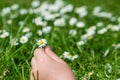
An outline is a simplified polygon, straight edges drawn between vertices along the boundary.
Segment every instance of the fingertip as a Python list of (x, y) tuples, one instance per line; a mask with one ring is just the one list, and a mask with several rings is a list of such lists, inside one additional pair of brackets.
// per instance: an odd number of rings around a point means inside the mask
[(50, 46), (49, 45), (45, 47), (45, 50), (52, 50)]
[(35, 49), (34, 53), (34, 57), (37, 57), (39, 55), (41, 55), (39, 54), (44, 52), (44, 49), (40, 48), (36, 48), (38, 49)]

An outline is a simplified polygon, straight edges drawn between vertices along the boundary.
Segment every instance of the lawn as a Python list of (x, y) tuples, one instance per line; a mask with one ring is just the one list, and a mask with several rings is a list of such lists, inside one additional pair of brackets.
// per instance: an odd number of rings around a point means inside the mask
[[(30, 62), (33, 55), (34, 50), (38, 47), (37, 40), (42, 39), (47, 40), (47, 45), (51, 46), (53, 51), (67, 63), (71, 68), (76, 76), (77, 80), (120, 80), (120, 24), (120, 11), (119, 0), (55, 0), (57, 1), (49, 0), (12, 0), (0, 0), (0, 80), (29, 80), (30, 68)], [(67, 52), (70, 55), (63, 55)]]

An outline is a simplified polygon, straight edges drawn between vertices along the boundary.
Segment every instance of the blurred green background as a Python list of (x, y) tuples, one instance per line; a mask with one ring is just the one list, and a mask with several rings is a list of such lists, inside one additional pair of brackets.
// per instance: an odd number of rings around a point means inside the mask
[[(120, 14), (120, 0), (65, 0), (69, 3), (71, 3), (75, 5), (73, 6), (78, 6), (85, 5), (89, 7), (89, 9), (91, 9), (95, 6), (102, 6), (104, 10), (113, 12), (115, 15), (115, 13)], [(21, 5), (21, 7), (26, 7), (30, 6), (30, 4), (32, 0), (0, 0), (0, 9), (4, 7), (10, 6), (11, 5), (15, 3), (17, 3)], [(46, 1), (53, 2), (53, 0), (40, 0), (41, 2)]]

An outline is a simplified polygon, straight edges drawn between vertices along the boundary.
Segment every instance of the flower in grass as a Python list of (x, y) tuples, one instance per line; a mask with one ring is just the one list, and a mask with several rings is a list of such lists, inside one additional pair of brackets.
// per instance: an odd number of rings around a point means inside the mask
[(89, 34), (87, 33), (81, 36), (81, 40), (85, 42), (86, 44), (86, 41), (92, 39), (94, 35), (95, 34)]
[(42, 32), (47, 34), (48, 33), (51, 31), (52, 27), (50, 26), (46, 26), (48, 27), (43, 27)]
[(71, 56), (72, 57), (70, 53), (66, 51), (63, 53), (63, 57), (71, 60)]
[(59, 6), (59, 9), (63, 7), (65, 4), (64, 5), (64, 0), (55, 0), (55, 4), (58, 8)]
[(109, 64), (107, 64), (106, 67), (108, 73), (111, 73), (112, 71), (112, 66)]
[(20, 7), (19, 6), (18, 4), (14, 4), (11, 6), (11, 10), (16, 10)]
[(88, 72), (88, 77), (91, 77), (93, 75), (94, 71), (90, 71), (92, 72)]
[(102, 7), (98, 6), (96, 6), (93, 10), (93, 15), (97, 16), (100, 12), (102, 9)]
[(91, 36), (95, 34), (96, 28), (96, 26), (93, 26), (89, 27), (87, 30), (86, 28), (87, 35)]
[(14, 39), (10, 40), (10, 44), (13, 46), (17, 46), (19, 44), (17, 39), (16, 38), (12, 38)]
[(76, 27), (81, 28), (85, 27), (85, 23), (83, 22), (78, 22), (77, 24), (76, 22)]
[(72, 61), (78, 58), (80, 56), (76, 55), (72, 55), (74, 56), (71, 56), (71, 59)]
[(117, 18), (116, 17), (112, 17), (109, 19), (113, 22), (117, 21)]
[(75, 9), (75, 13), (77, 13), (81, 18), (85, 17), (88, 13), (87, 8), (86, 6), (83, 6)]
[(71, 29), (69, 32), (69, 33), (71, 36), (75, 36), (77, 33), (78, 32), (74, 29)]
[(45, 47), (47, 44), (47, 40), (45, 39), (41, 39), (37, 41), (37, 44), (39, 48)]
[(65, 24), (65, 19), (63, 18), (59, 18), (61, 19), (56, 19), (54, 22), (54, 26), (58, 26), (61, 27), (65, 26), (66, 22)]
[(117, 21), (120, 23), (120, 17), (118, 17)]
[(112, 18), (112, 13), (108, 12), (100, 12), (98, 16), (100, 17), (107, 18)]
[(7, 69), (6, 68), (3, 72), (3, 76), (6, 76), (7, 74), (7, 73), (11, 72)]
[(13, 21), (10, 19), (8, 21), (7, 19), (7, 24), (10, 24), (8, 25), (12, 24)]
[(27, 9), (21, 9), (19, 13), (22, 15), (24, 15), (28, 13)]
[(120, 78), (116, 79), (119, 80), (120, 80)]
[(32, 0), (31, 6), (34, 8), (39, 6), (40, 5), (40, 1), (38, 0), (34, 0), (33, 2)]
[(9, 32), (8, 32), (4, 30), (3, 30), (1, 35), (0, 33), (0, 38), (5, 38), (9, 36)]
[(97, 34), (105, 34), (103, 33), (107, 32), (108, 29), (107, 28), (103, 28), (97, 32), (99, 33)]
[(59, 13), (64, 14), (68, 12), (71, 12), (73, 10), (73, 6), (74, 5), (71, 4), (67, 5), (59, 11), (61, 12)]
[(112, 44), (112, 46), (116, 49), (120, 48), (120, 43), (116, 44)]
[(24, 44), (28, 42), (28, 37), (26, 36), (22, 36), (20, 39), (20, 43)]
[(32, 32), (29, 32), (24, 35), (27, 36), (29, 39), (32, 35)]
[(95, 25), (98, 27), (100, 27), (104, 26), (104, 23), (103, 22), (99, 22)]
[(25, 33), (30, 31), (30, 28), (26, 27), (24, 28), (23, 28), (22, 32)]
[(42, 31), (43, 30), (38, 30), (37, 33), (40, 37), (43, 33), (42, 32)]
[(58, 12), (60, 8), (58, 5), (52, 4), (48, 6), (47, 10), (51, 12)]
[(24, 21), (19, 21), (18, 24), (19, 25), (21, 26), (24, 25)]
[(85, 77), (81, 77), (80, 80), (87, 80), (87, 78)]
[(75, 17), (73, 17), (69, 20), (69, 24), (72, 26), (76, 24), (77, 20)]
[(6, 7), (2, 9), (1, 15), (4, 16), (10, 13), (11, 11), (10, 7)]
[(43, 18), (47, 21), (54, 20), (56, 17), (55, 18), (54, 14), (46, 13), (48, 14), (44, 14)]
[(81, 46), (85, 44), (85, 41), (82, 40), (77, 42), (77, 46)]
[(33, 24), (34, 22), (36, 26), (46, 26), (47, 24), (47, 22), (42, 20), (42, 18), (40, 17), (36, 17), (38, 18), (33, 19)]
[(109, 29), (112, 31), (119, 31), (120, 29), (119, 25), (116, 25), (108, 24), (107, 27)]

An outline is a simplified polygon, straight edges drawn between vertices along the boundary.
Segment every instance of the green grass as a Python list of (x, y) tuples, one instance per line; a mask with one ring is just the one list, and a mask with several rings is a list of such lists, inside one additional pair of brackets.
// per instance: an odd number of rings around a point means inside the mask
[[(120, 50), (118, 49), (113, 48), (112, 45), (114, 43), (120, 43), (120, 38), (119, 40), (120, 32), (115, 32), (109, 31), (102, 35), (95, 34), (94, 38), (89, 40), (88, 41), (84, 46), (80, 46), (80, 47), (76, 45), (76, 42), (80, 40), (81, 35), (85, 33), (84, 29), (80, 29), (73, 27), (75, 26), (71, 27), (67, 23), (65, 27), (61, 28), (56, 28), (55, 26), (51, 25), (52, 27), (52, 31), (48, 34), (43, 34), (42, 36), (38, 36), (36, 33), (37, 30), (42, 28), (36, 26), (32, 23), (32, 19), (36, 17), (36, 15), (31, 15), (19, 16), (15, 19), (13, 19), (13, 23), (10, 25), (6, 24), (6, 20), (10, 19), (9, 15), (6, 17), (1, 17), (0, 15), (0, 30), (4, 29), (10, 32), (10, 36), (4, 39), (0, 38), (0, 80), (29, 80), (30, 66), (30, 61), (33, 55), (34, 49), (37, 47), (33, 46), (36, 44), (36, 39), (41, 38), (45, 38), (48, 42), (48, 43), (57, 54), (58, 56), (62, 55), (64, 51), (68, 51), (72, 54), (78, 54), (79, 58), (73, 61), (72, 61), (65, 59), (63, 59), (67, 62), (74, 72), (75, 76), (76, 76), (77, 80), (81, 80), (81, 78), (86, 76), (89, 72), (94, 71), (93, 75), (91, 76), (90, 80), (115, 80), (120, 77)], [(65, 2), (73, 4), (76, 7), (84, 5), (88, 7), (88, 9), (89, 13), (87, 17), (80, 19), (86, 23), (86, 29), (90, 26), (94, 25), (98, 22), (101, 21), (105, 23), (105, 26), (110, 23), (113, 24), (117, 24), (117, 22), (111, 22), (110, 20), (106, 19), (93, 17), (91, 14), (92, 9), (96, 6), (101, 6), (104, 11), (112, 12), (114, 16), (118, 17), (120, 14), (120, 7), (119, 5), (120, 1), (118, 0), (68, 0)], [(24, 45), (20, 44), (19, 45), (14, 47), (10, 45), (10, 41), (11, 37), (15, 37), (19, 39), (24, 33), (23, 34), (18, 23), (18, 22), (22, 20), (23, 21), (24, 19), (24, 24), (26, 25), (20, 27), (23, 29), (23, 27), (28, 26), (30, 29), (33, 35), (29, 39), (29, 41), (25, 44)], [(24, 7), (29, 8), (31, 0), (4, 0), (0, 0), (0, 12), (2, 8), (7, 7), (15, 3), (21, 4), (20, 5), (20, 7)], [(74, 29), (75, 28), (78, 32), (78, 34), (74, 37), (70, 36), (68, 33), (70, 29)], [(112, 72), (108, 73), (106, 68), (104, 67), (109, 63), (112, 67)], [(108, 49), (110, 49), (108, 56), (104, 57), (103, 56), (105, 52)], [(75, 14), (70, 14), (71, 16), (75, 16)], [(106, 72), (108, 75), (107, 77), (105, 74)], [(53, 24), (50, 21), (49, 24)], [(51, 2), (51, 0), (47, 1)], [(3, 76), (3, 77), (2, 79), (1, 76)], [(3, 75), (5, 72), (4, 76)]]

